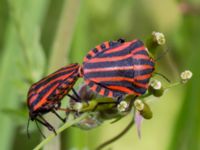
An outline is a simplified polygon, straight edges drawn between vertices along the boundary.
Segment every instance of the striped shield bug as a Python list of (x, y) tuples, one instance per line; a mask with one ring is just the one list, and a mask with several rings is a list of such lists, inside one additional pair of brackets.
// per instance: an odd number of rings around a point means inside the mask
[(133, 94), (137, 96), (143, 95), (149, 87), (149, 81), (155, 68), (154, 69), (155, 64), (153, 59), (149, 55), (147, 49), (144, 45), (142, 41), (136, 39), (132, 41), (128, 42), (122, 39), (117, 40), (119, 41), (107, 41), (97, 46), (93, 49), (88, 52), (84, 59), (82, 70), (82, 75), (84, 79), (86, 84), (89, 86), (91, 90), (103, 96), (119, 98), (127, 94)]
[[(36, 123), (38, 122), (45, 126), (46, 127), (51, 131), (52, 131), (56, 134), (54, 127), (43, 117), (43, 115), (49, 112), (53, 113), (60, 119), (64, 122), (65, 120), (58, 115), (56, 111), (60, 107), (61, 103), (61, 99), (66, 95), (71, 96), (69, 93), (79, 76), (79, 72), (80, 66), (79, 64), (72, 64), (58, 70), (55, 72), (45, 77), (31, 86), (28, 92), (27, 104), (29, 109), (29, 120), (35, 121)], [(27, 134), (28, 132), (28, 125), (27, 127)], [(74, 98), (75, 100), (77, 99), (78, 101), (78, 98)]]

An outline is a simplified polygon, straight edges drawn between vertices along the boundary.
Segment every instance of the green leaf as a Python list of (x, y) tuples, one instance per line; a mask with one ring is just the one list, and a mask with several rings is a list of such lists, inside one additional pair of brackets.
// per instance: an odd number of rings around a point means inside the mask
[[(25, 82), (21, 79), (24, 79), (26, 72), (23, 72), (19, 69), (17, 64), (19, 63), (23, 64), (28, 71), (29, 77), (33, 75), (34, 79), (41, 77), (44, 67), (44, 63), (45, 61), (43, 56), (41, 56), (43, 53), (39, 43), (39, 37), (38, 35), (41, 22), (46, 9), (47, 0), (36, 0), (32, 1), (20, 0), (19, 1), (9, 0), (8, 3), (9, 8), (5, 11), (8, 11), (10, 16), (6, 22), (7, 26), (5, 33), (3, 50), (2, 57), (0, 61), (0, 66), (1, 70), (0, 75), (0, 93), (1, 97), (0, 102), (1, 104), (0, 109), (8, 108), (12, 109), (16, 109), (19, 105), (21, 101), (21, 98), (24, 99), (27, 91), (19, 91), (18, 87), (14, 84), (17, 82)], [(0, 137), (0, 150), (11, 149), (15, 131), (14, 130), (15, 121), (5, 115), (5, 113), (0, 112), (0, 116), (1, 120), (0, 129), (1, 134)], [(32, 68), (35, 72), (37, 73), (32, 73)], [(20, 92), (23, 95), (19, 95)]]

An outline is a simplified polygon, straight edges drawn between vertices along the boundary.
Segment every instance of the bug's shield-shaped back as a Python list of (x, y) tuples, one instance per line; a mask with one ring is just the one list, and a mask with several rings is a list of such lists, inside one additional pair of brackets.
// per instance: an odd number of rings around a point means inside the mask
[[(91, 50), (86, 57), (83, 66), (83, 75), (84, 79), (88, 85), (94, 91), (103, 96), (116, 97), (127, 94), (133, 94), (138, 96), (144, 94), (148, 87), (148, 83), (152, 73), (154, 69), (154, 63), (149, 56), (143, 43), (139, 40), (134, 40), (130, 42), (126, 42), (115, 44), (115, 46), (109, 46), (110, 42), (105, 42), (101, 45), (96, 47), (96, 49)], [(97, 47), (102, 47), (99, 51)]]

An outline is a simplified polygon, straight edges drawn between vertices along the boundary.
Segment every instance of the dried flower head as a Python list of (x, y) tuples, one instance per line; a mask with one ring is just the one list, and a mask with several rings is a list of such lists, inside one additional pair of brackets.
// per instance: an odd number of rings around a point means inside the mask
[(128, 108), (128, 105), (126, 101), (121, 101), (117, 106), (117, 108), (119, 112), (123, 112), (127, 110), (126, 109)]
[(156, 90), (158, 90), (162, 88), (162, 83), (158, 80), (153, 79), (150, 83), (150, 86), (154, 88)]
[(73, 105), (73, 109), (77, 111), (78, 112), (80, 112), (81, 108), (82, 110), (83, 104), (79, 102), (77, 102)]
[(158, 45), (164, 45), (166, 41), (165, 37), (163, 33), (157, 32), (153, 31), (155, 32), (152, 32), (153, 37), (154, 41), (156, 41)]
[(77, 122), (76, 127), (78, 127), (85, 130), (89, 130), (95, 128), (103, 123), (103, 121), (99, 116), (99, 112), (95, 112), (91, 113), (85, 118), (78, 123)]
[(191, 71), (190, 70), (186, 70), (180, 74), (181, 79), (183, 83), (186, 83), (190, 78), (191, 80), (192, 75), (193, 75)]
[(135, 108), (139, 111), (142, 111), (144, 108), (144, 104), (142, 100), (138, 99), (137, 98), (134, 102), (134, 104)]

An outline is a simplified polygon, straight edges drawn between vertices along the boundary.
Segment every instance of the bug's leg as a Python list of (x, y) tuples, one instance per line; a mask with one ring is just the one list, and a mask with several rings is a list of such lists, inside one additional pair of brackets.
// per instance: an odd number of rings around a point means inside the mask
[[(41, 115), (38, 115), (40, 117), (41, 120), (37, 119), (37, 121), (44, 125), (45, 126), (48, 128), (48, 130), (54, 132), (55, 135), (57, 135), (56, 131), (55, 131), (55, 128), (49, 123)], [(42, 121), (41, 121), (42, 120)]]
[(47, 127), (46, 124), (45, 124), (41, 121), (37, 119), (35, 119), (35, 122), (38, 129), (43, 138), (45, 139), (46, 137), (41, 130), (38, 124), (38, 122), (46, 127)]
[(64, 111), (66, 113), (66, 117), (63, 119), (65, 119), (65, 123), (68, 119), (69, 115), (73, 110), (65, 108), (59, 108), (56, 110)]
[(122, 100), (123, 102), (123, 96), (121, 95), (117, 97), (117, 104), (119, 104)]
[(76, 98), (68, 93), (69, 94), (65, 94), (68, 96), (72, 99), (76, 101), (76, 102), (80, 102), (80, 100)]
[(72, 88), (72, 90), (74, 94), (79, 101), (81, 101), (81, 98), (74, 88)]
[(131, 100), (129, 103), (129, 105), (126, 111), (131, 111), (132, 107), (134, 102), (138, 96), (136, 96), (132, 99)]
[(66, 122), (66, 118), (63, 118), (53, 109), (50, 111), (54, 114), (64, 123)]

